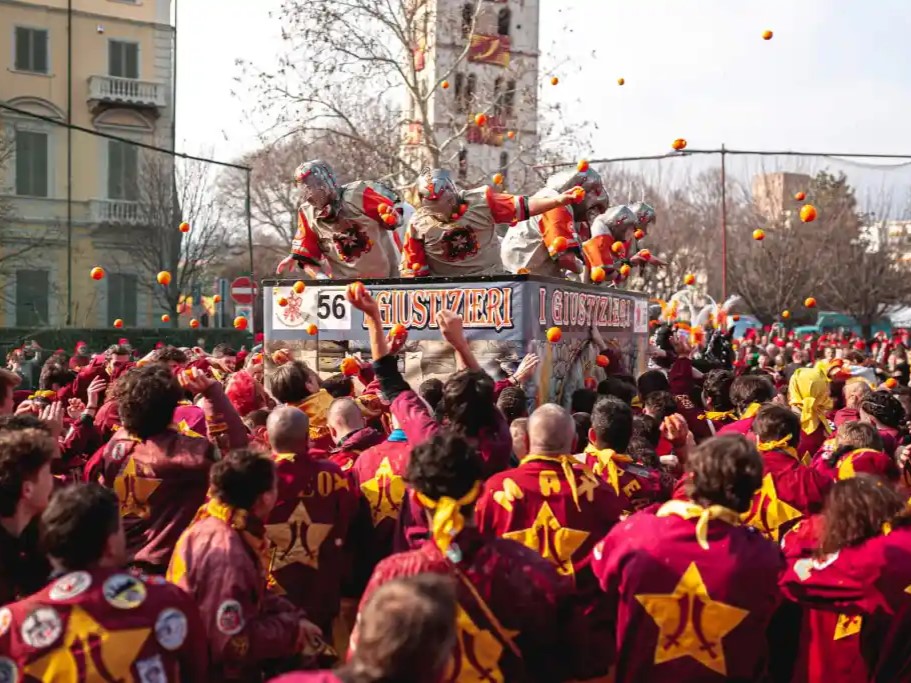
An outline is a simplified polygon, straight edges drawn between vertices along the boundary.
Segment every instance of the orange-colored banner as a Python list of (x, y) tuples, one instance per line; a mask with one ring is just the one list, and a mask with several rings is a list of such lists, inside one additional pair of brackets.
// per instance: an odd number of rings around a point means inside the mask
[(468, 57), (469, 61), (498, 65), (505, 68), (509, 66), (510, 60), (510, 41), (508, 36), (471, 34)]

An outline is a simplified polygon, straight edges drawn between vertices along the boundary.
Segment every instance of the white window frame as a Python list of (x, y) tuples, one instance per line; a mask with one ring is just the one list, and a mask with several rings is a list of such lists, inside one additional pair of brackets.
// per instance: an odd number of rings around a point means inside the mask
[(115, 42), (134, 45), (136, 46), (136, 59), (137, 73), (136, 78), (131, 80), (142, 80), (141, 57), (141, 44), (139, 41), (124, 39), (113, 37), (109, 37), (107, 41), (107, 75), (112, 78), (130, 78), (123, 76), (115, 76), (111, 73), (110, 53), (111, 55), (111, 43)]
[[(15, 24), (11, 27), (10, 40), (10, 62), (9, 71), (18, 74), (30, 75), (40, 77), (51, 77), (54, 75), (52, 71), (52, 46), (51, 31), (49, 27), (24, 24)], [(47, 64), (47, 72), (41, 72), (16, 69), (16, 29), (25, 29), (29, 30), (42, 31), (47, 34), (46, 56)]]

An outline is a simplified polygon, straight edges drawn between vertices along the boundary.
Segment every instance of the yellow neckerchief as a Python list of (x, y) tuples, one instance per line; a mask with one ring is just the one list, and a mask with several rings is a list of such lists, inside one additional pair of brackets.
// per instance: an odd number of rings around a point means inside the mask
[(755, 416), (761, 408), (762, 404), (754, 402), (749, 404), (745, 410), (741, 414), (739, 419), (743, 420), (751, 418)]
[(795, 371), (789, 383), (788, 394), (788, 401), (791, 406), (800, 410), (801, 430), (807, 434), (811, 434), (821, 427), (825, 430), (826, 434), (832, 433), (826, 415), (832, 409), (832, 402), (829, 392), (829, 381), (821, 371), (814, 368), (802, 368)]
[(454, 538), (465, 527), (465, 519), (460, 509), (476, 501), (481, 491), (481, 482), (477, 481), (465, 495), (458, 499), (444, 496), (438, 500), (434, 500), (419, 492), (415, 492), (417, 499), (424, 508), (433, 512), (431, 535), (435, 543), (443, 554), (447, 555)]
[(297, 404), (287, 404), (298, 408), (308, 415), (310, 422), (310, 431), (309, 435), (312, 441), (325, 436), (329, 433), (328, 427), (326, 423), (326, 419), (329, 407), (334, 399), (325, 389), (320, 389), (317, 393), (313, 394)]
[(799, 461), (800, 459), (798, 454), (795, 448), (789, 445), (791, 442), (791, 437), (785, 437), (776, 441), (760, 442), (756, 445), (760, 452), (767, 452), (777, 450), (786, 453)]
[(273, 459), (275, 463), (279, 463), (285, 461), (293, 462), (297, 456), (295, 453), (289, 452), (283, 452), (279, 453), (273, 453)]
[(666, 517), (672, 515), (678, 516), (686, 520), (698, 518), (695, 529), (697, 542), (702, 549), (708, 550), (709, 546), (707, 538), (709, 522), (714, 519), (723, 521), (733, 526), (738, 526), (742, 523), (739, 514), (732, 510), (720, 505), (713, 505), (705, 508), (691, 501), (672, 500), (663, 504), (656, 513), (656, 517)]
[(51, 401), (55, 401), (57, 396), (57, 392), (52, 390), (37, 390), (36, 392), (29, 395), (27, 400), (42, 399), (47, 399)]
[(251, 548), (260, 560), (267, 588), (271, 588), (277, 584), (271, 572), (273, 555), (271, 545), (265, 535), (265, 528), (261, 521), (251, 515), (248, 511), (230, 506), (213, 497), (200, 507), (190, 525), (211, 517), (220, 520), (238, 532), (247, 545)]
[(620, 494), (619, 477), (619, 469), (616, 463), (632, 463), (633, 459), (630, 456), (616, 453), (613, 449), (606, 449), (600, 450), (591, 443), (585, 448), (585, 453), (592, 455), (597, 459), (597, 464), (593, 467), (593, 471), (600, 476), (606, 471), (608, 480), (612, 487), (618, 495)]
[(865, 453), (878, 453), (874, 449), (866, 448), (859, 448), (853, 450), (842, 456), (837, 468), (837, 480), (844, 480), (852, 478), (856, 476), (854, 464), (854, 456), (859, 456)]
[(707, 411), (697, 416), (699, 420), (703, 420), (716, 421), (728, 419), (732, 420), (736, 420), (736, 413), (733, 411)]
[(565, 454), (554, 456), (533, 454), (529, 454), (520, 461), (520, 466), (524, 465), (531, 462), (547, 462), (559, 464), (570, 488), (573, 500), (577, 509), (581, 511), (579, 500), (578, 486), (573, 469), (573, 462), (577, 461), (570, 455)]
[(637, 395), (638, 396), (634, 396), (631, 402), (631, 407), (633, 408), (637, 408), (641, 409), (642, 407), (642, 402), (639, 396)]
[(168, 427), (173, 431), (175, 431), (183, 435), (195, 438), (203, 438), (202, 435), (189, 428), (188, 424), (186, 420), (182, 420), (178, 423), (173, 423)]

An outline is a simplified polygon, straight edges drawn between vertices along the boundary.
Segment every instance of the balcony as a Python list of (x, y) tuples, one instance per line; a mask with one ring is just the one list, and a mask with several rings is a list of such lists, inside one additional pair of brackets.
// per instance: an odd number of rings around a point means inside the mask
[(90, 221), (97, 225), (140, 225), (145, 218), (140, 203), (136, 201), (107, 199), (95, 199), (90, 201)]
[(98, 104), (124, 106), (131, 106), (152, 109), (156, 111), (166, 106), (166, 95), (165, 86), (160, 83), (110, 76), (95, 75), (88, 78), (88, 102), (97, 106)]

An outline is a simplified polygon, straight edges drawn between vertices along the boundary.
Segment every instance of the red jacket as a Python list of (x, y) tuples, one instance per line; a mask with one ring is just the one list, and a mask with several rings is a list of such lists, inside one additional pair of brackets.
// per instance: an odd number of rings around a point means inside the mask
[(329, 452), (327, 459), (336, 464), (344, 471), (350, 470), (361, 453), (367, 449), (385, 441), (385, 435), (372, 427), (365, 427), (349, 434), (342, 440), (341, 444)]

